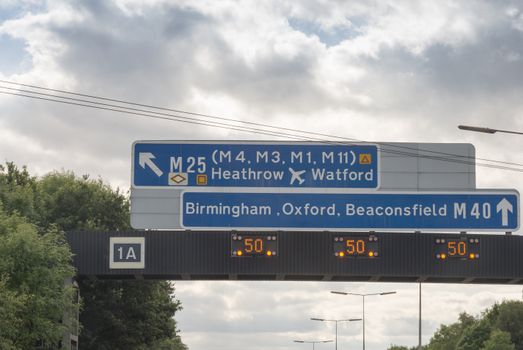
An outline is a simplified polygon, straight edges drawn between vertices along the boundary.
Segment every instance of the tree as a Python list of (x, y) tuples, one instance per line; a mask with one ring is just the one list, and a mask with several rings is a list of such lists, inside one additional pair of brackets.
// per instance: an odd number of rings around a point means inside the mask
[(465, 329), (472, 325), (475, 321), (474, 317), (465, 313), (461, 313), (459, 317), (459, 321), (449, 326), (445, 325), (441, 325), (440, 327), (433, 336), (430, 341), (428, 347), (429, 350), (455, 350), (460, 339)]
[[(84, 298), (91, 300), (89, 310), (83, 314), (81, 321), (87, 329), (81, 348), (90, 349), (151, 349), (156, 343), (167, 340), (179, 340), (175, 335), (175, 323), (172, 316), (179, 308), (179, 302), (173, 303), (169, 296), (173, 292), (173, 288), (167, 283), (159, 283), (155, 281), (113, 281), (84, 281), (82, 290)], [(184, 349), (181, 347), (169, 347), (168, 349)], [(98, 298), (103, 292), (104, 298)], [(118, 338), (118, 342), (112, 340)]]
[(31, 222), (37, 225), (38, 217), (36, 210), (36, 178), (30, 176), (26, 168), (19, 169), (12, 163), (8, 162), (5, 167), (0, 164), (0, 201), (6, 213), (10, 214), (16, 212), (25, 217)]
[(449, 326), (442, 325), (432, 338), (428, 348), (430, 350), (470, 350), (474, 349), (519, 350), (523, 350), (523, 302), (519, 301), (505, 301), (499, 304), (497, 303), (483, 312), (481, 316), (477, 319), (466, 314), (462, 314), (459, 321)]
[(8, 283), (9, 277), (4, 273), (0, 278), (0, 349), (10, 350), (14, 350), (18, 348), (15, 344), (17, 337), (21, 332), (20, 330), (24, 322), (18, 314), (26, 302), (26, 298), (10, 288), (8, 288)]
[(519, 301), (504, 301), (503, 303), (499, 304), (495, 325), (499, 330), (507, 332), (511, 336), (511, 340), (514, 344), (516, 350), (523, 350), (523, 302)]
[(79, 179), (71, 172), (56, 172), (44, 176), (37, 184), (39, 207), (39, 219), (43, 227), (53, 224), (65, 231), (76, 230), (105, 230), (109, 231), (130, 229), (130, 223), (129, 202), (126, 196), (118, 189), (113, 191), (109, 185), (104, 184), (102, 180), (89, 180), (87, 175)]
[[(80, 280), (79, 284), (85, 307), (80, 317), (84, 330), (79, 339), (83, 349), (149, 349), (152, 344), (162, 340), (177, 339), (175, 324), (173, 317), (176, 311), (180, 309), (180, 303), (170, 298), (174, 290), (167, 281), (102, 281)], [(114, 191), (100, 180), (90, 180), (86, 177), (79, 179), (71, 173), (53, 173), (42, 178), (38, 185), (42, 203), (42, 207), (47, 209), (42, 213), (43, 222), (47, 224), (54, 223), (64, 230), (129, 230), (129, 204), (125, 195), (118, 190)]]
[[(161, 343), (162, 349), (186, 349), (177, 336), (173, 316), (181, 307), (179, 302), (170, 298), (174, 290), (168, 281), (102, 281), (80, 280), (79, 284), (84, 306), (80, 318), (83, 328), (80, 338), (81, 349), (150, 349)], [(79, 178), (70, 172), (54, 172), (39, 179), (30, 176), (25, 168), (19, 169), (10, 162), (4, 167), (0, 168), (0, 200), (11, 213), (19, 213), (27, 218), (38, 227), (41, 232), (52, 226), (64, 231), (73, 230), (129, 230), (129, 203), (126, 195), (118, 190), (114, 190), (101, 180), (90, 180), (88, 176)]]
[(472, 324), (465, 328), (462, 335), (457, 344), (456, 350), (474, 350), (481, 349), (485, 341), (489, 338), (492, 328), (488, 320), (484, 319), (477, 320)]
[(78, 306), (73, 303), (73, 292), (72, 287), (65, 287), (65, 280), (74, 277), (74, 271), (71, 265), (71, 253), (63, 235), (57, 229), (51, 229), (40, 235), (35, 227), (17, 214), (7, 215), (0, 205), (0, 268), (0, 349), (30, 349), (40, 344), (49, 349), (55, 348), (62, 338), (67, 326), (61, 322), (66, 313), (75, 313)]
[(511, 336), (509, 333), (499, 330), (494, 330), (490, 335), (489, 339), (485, 342), (481, 350), (514, 350), (516, 349), (515, 345), (511, 341)]

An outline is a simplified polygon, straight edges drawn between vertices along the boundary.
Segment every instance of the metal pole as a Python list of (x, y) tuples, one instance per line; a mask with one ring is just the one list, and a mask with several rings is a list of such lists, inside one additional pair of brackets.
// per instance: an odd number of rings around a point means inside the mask
[(365, 350), (365, 295), (362, 295), (363, 305), (363, 337), (363, 350)]
[(420, 281), (419, 283), (419, 333), (418, 346), (418, 350), (421, 350), (422, 348), (422, 285)]
[(338, 322), (336, 319), (335, 324), (335, 349), (337, 350), (337, 346), (338, 330)]

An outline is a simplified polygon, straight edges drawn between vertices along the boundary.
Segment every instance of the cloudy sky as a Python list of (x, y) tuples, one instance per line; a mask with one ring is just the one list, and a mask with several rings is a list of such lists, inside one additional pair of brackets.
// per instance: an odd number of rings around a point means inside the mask
[[(258, 123), (294, 128), (365, 141), (462, 142), (474, 143), (478, 158), (507, 162), (511, 170), (477, 166), (477, 186), (483, 188), (515, 188), (522, 191), (523, 137), (514, 135), (473, 133), (457, 130), (458, 123), (523, 131), (523, 2), (519, 1), (327, 1), (323, 0), (228, 1), (106, 0), (78, 1), (0, 0), (0, 80), (10, 81)], [(337, 289), (365, 292), (396, 290), (398, 295), (368, 299), (367, 349), (383, 349), (391, 343), (410, 345), (417, 343), (417, 284), (342, 283), (226, 282), (176, 282), (177, 294), (185, 308), (177, 317), (183, 340), (192, 350), (299, 349), (309, 347), (291, 340), (333, 339), (333, 326), (307, 320), (314, 316), (333, 318), (360, 317), (360, 300), (328, 294), (328, 290)], [(101, 178), (115, 186), (129, 188), (131, 143), (135, 140), (279, 139), (262, 135), (149, 118), (0, 94), (0, 161), (13, 161), (39, 175), (62, 169)], [(442, 322), (453, 322), (461, 311), (477, 314), (485, 307), (504, 298), (521, 298), (521, 286), (481, 286), (425, 285), (424, 290), (424, 342)], [(339, 349), (358, 347), (361, 341), (361, 324), (340, 325)], [(0, 92), (13, 92), (14, 85), (3, 82)], [(319, 344), (316, 349), (333, 347)], [(502, 164), (477, 160), (483, 164)]]

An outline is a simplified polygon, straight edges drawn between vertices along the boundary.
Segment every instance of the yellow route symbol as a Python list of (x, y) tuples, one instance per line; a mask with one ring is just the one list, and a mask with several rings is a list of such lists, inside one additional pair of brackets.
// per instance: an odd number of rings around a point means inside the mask
[(207, 185), (208, 181), (207, 176), (206, 174), (198, 174), (196, 178), (196, 184), (199, 185)]
[(371, 164), (372, 162), (372, 155), (370, 154), (360, 154), (359, 157), (359, 164)]

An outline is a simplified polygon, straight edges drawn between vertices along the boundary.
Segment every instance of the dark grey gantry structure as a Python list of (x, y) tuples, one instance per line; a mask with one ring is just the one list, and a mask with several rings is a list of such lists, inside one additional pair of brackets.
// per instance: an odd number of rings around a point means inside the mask
[[(72, 249), (78, 277), (209, 280), (276, 280), (418, 282), (523, 284), (523, 237), (502, 234), (519, 230), (519, 194), (514, 190), (477, 189), (475, 178), (475, 150), (471, 144), (367, 143), (333, 143), (241, 141), (137, 141), (132, 146), (131, 226), (139, 230), (126, 232), (69, 232), (67, 236)], [(498, 232), (498, 234), (465, 234), (465, 232)]]
[(210, 280), (275, 280), (328, 281), (431, 282), (457, 283), (523, 284), (523, 237), (514, 235), (414, 233), (394, 233), (278, 232), (270, 232), (152, 231), (132, 231), (128, 232), (68, 232), (67, 237), (74, 254), (74, 262), (79, 278), (95, 277), (100, 278), (131, 279)]

